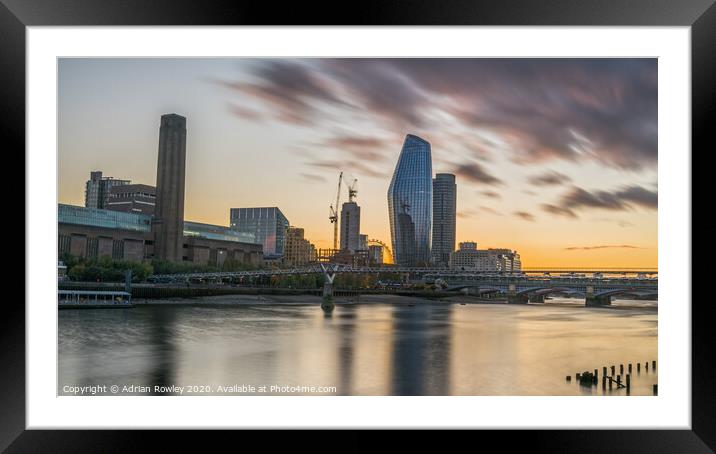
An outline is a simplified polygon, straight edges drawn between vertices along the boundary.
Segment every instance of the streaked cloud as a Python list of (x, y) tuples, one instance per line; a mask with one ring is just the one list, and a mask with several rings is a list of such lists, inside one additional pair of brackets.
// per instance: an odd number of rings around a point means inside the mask
[(294, 59), (266, 60), (253, 66), (253, 81), (222, 81), (223, 85), (263, 103), (276, 119), (293, 124), (312, 126), (332, 120), (336, 114), (356, 116), (381, 128), (394, 131), (425, 133), (441, 144), (455, 143), (455, 140), (441, 140), (448, 123), (454, 125), (450, 134), (455, 135), (456, 130), (485, 132), (491, 137), (472, 141), (466, 146), (475, 150), (475, 157), (484, 157), (494, 153), (508, 153), (515, 162), (527, 164), (557, 159), (571, 161), (592, 160), (610, 167), (626, 169), (654, 168), (657, 157), (657, 65), (656, 59), (413, 59)]
[(504, 184), (499, 179), (492, 175), (481, 165), (475, 162), (469, 162), (467, 163), (459, 164), (454, 171), (454, 173), (472, 183), (487, 185), (498, 186)]
[(553, 214), (573, 218), (578, 218), (576, 211), (588, 209), (600, 209), (614, 211), (631, 211), (638, 207), (650, 210), (656, 210), (658, 205), (658, 195), (656, 191), (651, 191), (640, 186), (626, 186), (614, 191), (595, 191), (591, 192), (575, 186), (561, 197), (558, 203), (554, 204), (545, 203), (541, 205), (543, 211)]
[(571, 178), (559, 172), (553, 171), (530, 177), (528, 181), (535, 186), (547, 186), (562, 185), (571, 182)]
[(595, 246), (575, 246), (563, 248), (566, 250), (572, 251), (575, 250), (587, 250), (610, 249), (642, 249), (641, 247), (630, 245), (599, 245)]
[(535, 221), (535, 218), (531, 213), (523, 211), (516, 211), (512, 213), (517, 217), (523, 220), (533, 222)]

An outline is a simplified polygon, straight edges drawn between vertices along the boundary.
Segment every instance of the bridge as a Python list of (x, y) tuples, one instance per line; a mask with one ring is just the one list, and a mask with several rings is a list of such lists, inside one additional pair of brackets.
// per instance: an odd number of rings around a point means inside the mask
[(492, 272), (481, 272), (432, 268), (411, 268), (395, 266), (385, 267), (357, 267), (335, 264), (318, 264), (305, 267), (281, 269), (269, 269), (223, 272), (168, 274), (150, 276), (149, 281), (161, 283), (243, 283), (247, 278), (250, 280), (276, 276), (322, 274), (326, 276), (323, 293), (325, 302), (331, 299), (333, 282), (336, 274), (348, 274), (379, 275), (385, 273), (401, 274), (404, 281), (417, 280), (430, 284), (442, 279), (447, 285), (447, 291), (464, 291), (473, 295), (499, 294), (506, 295), (508, 303), (520, 304), (544, 302), (545, 296), (556, 293), (584, 296), (587, 306), (603, 306), (611, 304), (611, 297), (617, 295), (658, 296), (658, 271), (654, 269), (604, 268), (598, 269), (535, 268), (518, 271)]

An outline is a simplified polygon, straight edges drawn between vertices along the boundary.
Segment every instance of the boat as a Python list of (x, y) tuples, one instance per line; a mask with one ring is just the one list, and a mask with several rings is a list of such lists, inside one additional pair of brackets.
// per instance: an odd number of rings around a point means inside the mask
[(131, 300), (131, 294), (124, 291), (104, 291), (82, 290), (58, 290), (58, 309), (65, 309), (94, 308), (130, 308), (134, 306)]

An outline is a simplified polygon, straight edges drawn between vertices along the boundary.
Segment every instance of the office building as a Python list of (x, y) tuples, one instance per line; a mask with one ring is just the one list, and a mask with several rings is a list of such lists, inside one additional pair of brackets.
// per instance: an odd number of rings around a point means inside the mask
[(287, 231), (290, 225), (288, 220), (277, 207), (257, 207), (253, 208), (230, 208), (230, 227), (235, 230), (240, 232), (253, 234), (257, 242), (263, 245), (263, 249), (264, 257), (270, 260), (284, 256), (284, 251)]
[(432, 245), (431, 250), (433, 262), (436, 266), (443, 267), (447, 267), (449, 263), (450, 255), (455, 249), (456, 223), (456, 197), (457, 191), (454, 174), (438, 173), (433, 180), (433, 203), (432, 236)]
[(360, 207), (354, 202), (347, 202), (342, 205), (342, 208), (340, 218), (340, 250), (346, 250), (352, 253), (360, 249)]
[(383, 246), (379, 245), (368, 245), (368, 257), (369, 265), (382, 265), (384, 261), (383, 254)]
[(157, 172), (155, 217), (153, 223), (155, 238), (155, 256), (161, 260), (174, 261), (181, 261), (183, 256), (183, 236), (185, 180), (186, 146), (186, 118), (176, 114), (164, 114), (161, 118), (159, 141)]
[(368, 235), (362, 234), (360, 236), (359, 234), (358, 250), (363, 251), (367, 251), (368, 249)]
[(283, 260), (283, 264), (290, 266), (297, 266), (306, 265), (317, 261), (317, 255), (316, 248), (304, 237), (305, 233), (303, 228), (293, 227), (289, 227), (287, 231)]
[(428, 142), (416, 136), (408, 134), (405, 139), (397, 164), (388, 189), (388, 203), (392, 248), (395, 263), (402, 266), (425, 266), (429, 264), (430, 258), (432, 219), (432, 171), (431, 148)]
[(102, 171), (92, 171), (90, 174), (90, 179), (86, 182), (85, 189), (85, 207), (88, 208), (103, 209), (107, 208), (107, 204), (111, 188), (118, 186), (127, 185), (131, 183), (131, 181), (127, 180), (114, 179), (113, 177), (103, 177)]
[(155, 214), (156, 199), (156, 188), (152, 186), (141, 184), (128, 184), (110, 187), (109, 196), (105, 208), (109, 210), (134, 213), (146, 214), (152, 216)]
[(521, 271), (521, 263), (519, 254), (515, 251), (508, 249), (491, 249), (481, 250), (477, 249), (477, 244), (473, 242), (463, 242), (459, 244), (459, 249), (451, 254), (449, 264), (451, 269), (466, 271), (487, 272), (504, 272)]

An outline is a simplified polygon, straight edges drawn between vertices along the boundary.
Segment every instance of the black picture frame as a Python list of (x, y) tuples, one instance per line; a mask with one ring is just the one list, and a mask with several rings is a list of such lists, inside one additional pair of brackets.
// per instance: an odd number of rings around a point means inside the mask
[[(212, 25), (434, 25), (639, 26), (691, 26), (692, 104), (692, 149), (715, 150), (710, 121), (713, 112), (716, 86), (716, 7), (713, 0), (549, 0), (534, 1), (416, 0), (381, 0), (340, 5), (319, 2), (279, 5), (265, 1), (210, 1), (162, 0), (151, 2), (140, 0), (0, 0), (0, 139), (7, 156), (23, 154), (25, 146), (25, 32), (27, 26)], [(692, 430), (568, 430), (522, 431), (516, 436), (498, 431), (483, 431), (464, 442), (487, 447), (496, 441), (502, 450), (523, 443), (530, 451), (565, 452), (714, 452), (716, 448), (716, 400), (712, 385), (715, 375), (713, 350), (714, 340), (710, 304), (707, 298), (692, 304)], [(65, 431), (25, 430), (25, 311), (15, 298), (4, 303), (0, 336), (0, 364), (3, 370), (0, 391), (0, 448), (9, 452), (126, 452), (148, 447), (147, 431)], [(321, 449), (316, 434), (292, 432), (288, 437), (268, 437), (265, 431), (255, 436), (274, 447), (280, 442), (296, 447), (307, 441), (312, 449)], [(373, 449), (374, 445), (364, 433), (335, 431), (332, 435), (341, 440), (341, 446), (353, 450)], [(400, 435), (401, 451), (423, 442), (424, 434), (413, 432)], [(190, 434), (173, 431), (168, 438), (188, 448)], [(211, 446), (219, 446), (226, 434), (211, 432)], [(686, 294), (683, 302), (687, 308), (691, 295)], [(244, 441), (249, 434), (241, 433)]]

